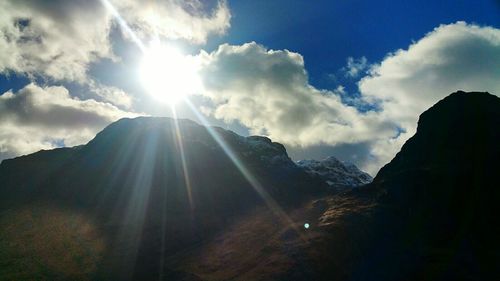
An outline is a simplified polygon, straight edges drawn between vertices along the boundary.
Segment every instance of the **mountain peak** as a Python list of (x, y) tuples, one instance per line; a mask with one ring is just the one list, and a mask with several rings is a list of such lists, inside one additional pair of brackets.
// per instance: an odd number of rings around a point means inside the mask
[[(446, 97), (420, 115), (416, 134), (405, 143), (401, 150), (391, 162), (382, 168), (374, 181), (379, 181), (390, 173), (403, 168), (408, 169), (423, 169), (430, 166), (438, 166), (444, 169), (451, 169), (468, 163), (462, 163), (464, 159), (470, 159), (472, 163), (488, 163), (490, 157), (498, 152), (498, 146), (495, 142), (499, 140), (500, 114), (500, 98), (485, 92), (468, 92), (458, 91)], [(480, 153), (487, 148), (491, 153)]]
[[(498, 240), (499, 232), (498, 227), (492, 227), (498, 219), (498, 199), (500, 198), (498, 186), (498, 161), (500, 157), (500, 98), (485, 92), (469, 92), (457, 91), (442, 100), (420, 115), (416, 133), (403, 146), (393, 160), (382, 168), (373, 181), (364, 191), (375, 196), (378, 208), (373, 219), (374, 225), (382, 225), (368, 243), (375, 244), (380, 248), (370, 255), (364, 255), (371, 269), (385, 268), (379, 272), (371, 272), (374, 276), (381, 275), (383, 280), (424, 279), (431, 275), (431, 279), (448, 280), (482, 279), (480, 276), (498, 276)], [(403, 269), (409, 264), (410, 259), (412, 266), (410, 270)], [(442, 261), (446, 261), (446, 266), (442, 266)], [(488, 275), (495, 271), (497, 275)]]
[(300, 160), (295, 163), (311, 175), (319, 177), (325, 181), (329, 186), (334, 188), (339, 191), (363, 185), (370, 183), (372, 181), (372, 177), (368, 174), (358, 169), (354, 164), (341, 161), (332, 155), (322, 160)]

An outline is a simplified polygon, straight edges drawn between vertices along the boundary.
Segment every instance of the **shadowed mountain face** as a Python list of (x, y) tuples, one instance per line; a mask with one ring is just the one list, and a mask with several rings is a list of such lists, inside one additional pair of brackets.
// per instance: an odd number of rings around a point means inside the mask
[[(266, 189), (265, 191), (286, 200), (293, 201), (309, 178), (304, 172), (300, 171), (288, 157), (283, 146), (264, 137), (243, 137), (219, 128), (211, 128), (224, 145), (218, 144), (206, 128), (188, 120), (179, 120), (179, 125), (176, 129), (173, 119), (163, 118), (137, 118), (135, 119), (123, 119), (109, 126), (85, 146), (44, 151), (10, 160), (3, 161), (1, 178), (4, 183), (3, 191), (16, 191), (8, 194), (22, 193), (20, 200), (43, 197), (72, 202), (85, 206), (92, 205), (98, 206), (119, 199), (122, 193), (126, 197), (136, 191), (142, 194), (156, 192), (155, 187), (168, 186), (172, 197), (178, 201), (179, 207), (196, 209), (219, 199), (201, 198), (203, 196), (225, 196), (230, 194), (231, 200), (238, 200), (246, 192), (253, 195), (249, 197), (243, 196), (245, 201), (259, 197), (224, 149), (232, 152)], [(9, 203), (10, 195), (5, 199)]]
[(234, 154), (230, 157), (205, 128), (187, 120), (179, 121), (179, 135), (172, 119), (162, 118), (142, 118), (121, 120), (109, 126), (85, 146), (45, 151), (3, 162), (0, 166), (0, 276), (15, 280), (335, 280), (495, 280), (500, 276), (497, 268), (500, 261), (498, 215), (498, 161), (500, 157), (500, 99), (489, 94), (456, 92), (421, 114), (417, 132), (404, 146), (394, 159), (381, 170), (371, 184), (338, 194), (325, 193), (329, 188), (324, 182), (307, 174), (289, 159), (283, 146), (261, 137), (242, 137), (219, 128), (213, 129)]
[[(381, 169), (371, 185), (367, 189), (377, 194), (377, 201), (381, 206), (379, 216), (375, 219), (390, 231), (381, 233), (390, 239), (381, 238), (378, 250), (366, 259), (373, 263), (368, 267), (379, 273), (386, 279), (475, 280), (488, 279), (493, 276), (500, 277), (498, 267), (500, 262), (499, 245), (500, 230), (498, 223), (500, 193), (498, 183), (500, 152), (500, 98), (486, 93), (474, 93), (456, 92), (439, 102), (420, 116), (417, 133), (405, 143), (401, 150), (391, 162)], [(383, 267), (392, 263), (396, 269), (382, 271), (375, 268)]]
[(326, 186), (321, 180), (312, 178), (289, 159), (283, 146), (264, 137), (243, 137), (219, 128), (209, 128), (219, 141), (218, 143), (207, 128), (188, 120), (179, 120), (176, 127), (174, 120), (166, 118), (138, 118), (134, 119), (123, 119), (107, 127), (85, 146), (44, 151), (10, 160), (4, 160), (0, 166), (0, 201), (2, 210), (24, 206), (36, 206), (36, 210), (54, 206), (66, 210), (76, 210), (93, 219), (107, 240), (104, 260), (112, 262), (101, 269), (117, 273), (119, 278), (127, 276), (141, 276), (149, 278), (157, 275), (160, 270), (160, 263), (165, 252), (178, 250), (203, 240), (233, 220), (239, 215), (259, 205), (269, 204), (279, 212), (281, 207), (288, 208), (301, 202), (306, 198), (324, 191)]

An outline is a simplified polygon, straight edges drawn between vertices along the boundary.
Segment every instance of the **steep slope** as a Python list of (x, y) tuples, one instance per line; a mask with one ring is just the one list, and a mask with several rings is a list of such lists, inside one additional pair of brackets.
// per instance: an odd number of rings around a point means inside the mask
[(372, 177), (368, 174), (360, 170), (353, 164), (340, 161), (333, 156), (331, 156), (321, 160), (300, 160), (295, 163), (311, 175), (319, 177), (324, 180), (327, 184), (335, 190), (340, 191), (370, 183), (372, 181)]
[[(498, 180), (500, 152), (500, 99), (487, 93), (471, 92), (473, 93), (456, 92), (442, 100), (421, 115), (419, 120), (417, 133), (405, 143), (401, 150), (391, 162), (381, 169), (368, 190), (375, 193), (382, 208), (376, 222), (386, 227), (387, 231), (381, 231), (382, 235), (392, 239), (381, 239), (378, 248), (368, 259), (371, 264), (367, 270), (373, 270), (383, 275), (384, 279), (405, 280), (435, 279), (442, 280), (476, 280), (500, 277), (498, 267), (500, 261), (499, 246), (500, 229), (496, 221), (498, 221), (500, 196)], [(392, 263), (397, 270), (386, 270), (383, 274), (376, 268)]]
[[(242, 137), (232, 132), (215, 127), (208, 129), (188, 120), (179, 120), (177, 128), (173, 119), (163, 118), (137, 118), (133, 119), (123, 119), (107, 127), (85, 146), (45, 151), (5, 161), (0, 164), (0, 209), (9, 212), (21, 208), (21, 214), (26, 207), (33, 213), (49, 213), (46, 209), (55, 207), (71, 213), (76, 212), (92, 220), (95, 228), (100, 230), (107, 247), (102, 259), (111, 263), (99, 265), (103, 272), (111, 271), (110, 279), (125, 279), (139, 276), (148, 279), (158, 275), (161, 267), (160, 262), (165, 254), (202, 241), (242, 214), (260, 205), (269, 204), (286, 208), (299, 203), (309, 196), (323, 192), (326, 187), (320, 180), (315, 180), (295, 165), (287, 155), (283, 146), (263, 137)], [(222, 145), (211, 135), (210, 130), (222, 141)]]

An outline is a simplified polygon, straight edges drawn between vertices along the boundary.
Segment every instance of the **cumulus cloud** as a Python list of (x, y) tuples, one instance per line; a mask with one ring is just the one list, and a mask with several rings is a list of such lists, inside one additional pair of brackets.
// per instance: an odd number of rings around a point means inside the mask
[(96, 133), (110, 123), (122, 117), (131, 117), (136, 115), (123, 111), (108, 103), (104, 103), (93, 100), (80, 100), (71, 96), (66, 88), (61, 86), (41, 87), (34, 84), (29, 84), (15, 93), (10, 91), (0, 95), (0, 159), (33, 152), (42, 149), (48, 149), (63, 145), (72, 146), (82, 144), (94, 137)]
[(394, 133), (394, 125), (381, 119), (376, 112), (360, 113), (356, 108), (343, 104), (339, 96), (331, 91), (317, 89), (309, 84), (302, 56), (296, 53), (285, 50), (273, 51), (255, 43), (250, 43), (240, 46), (222, 45), (215, 52), (202, 54), (203, 65), (202, 70), (203, 83), (205, 88), (204, 94), (212, 99), (214, 106), (212, 114), (217, 118), (230, 122), (235, 120), (248, 127), (253, 134), (264, 134), (277, 141), (298, 146), (363, 142), (370, 140), (375, 136), (390, 138)]
[[(115, 18), (101, 0), (56, 0), (48, 1), (26, 0), (6, 0), (0, 2), (0, 69), (0, 73), (14, 72), (30, 76), (36, 75), (54, 80), (74, 81), (87, 84), (89, 66), (103, 58), (115, 59), (109, 37)], [(113, 1), (117, 10), (127, 20), (134, 31), (147, 37), (157, 36), (169, 39), (184, 39), (198, 43), (204, 42), (210, 34), (223, 34), (229, 26), (230, 16), (229, 9), (225, 1), (219, 2), (213, 10), (207, 10), (201, 1), (192, 0), (188, 1), (137, 1), (128, 0), (124, 1)]]
[(65, 80), (82, 82), (86, 79), (86, 75), (89, 64), (103, 57), (112, 57), (112, 53), (108, 38), (111, 25), (111, 18), (98, 0), (80, 0), (72, 1), (56, 0), (52, 1), (8, 0), (0, 2), (0, 55), (0, 72), (11, 71), (28, 75), (38, 75), (58, 80)]
[[(364, 112), (342, 103), (339, 89), (331, 91), (318, 89), (309, 84), (302, 55), (285, 50), (269, 50), (255, 43), (250, 43), (239, 46), (223, 45), (213, 52), (200, 54), (203, 61), (202, 73), (205, 90), (203, 94), (212, 99), (213, 107), (205, 112), (228, 122), (237, 121), (249, 128), (252, 133), (266, 135), (278, 141), (294, 146), (362, 144), (371, 155), (362, 159), (371, 159), (359, 165), (373, 174), (392, 158), (406, 140), (414, 134), (418, 116), (437, 101), (459, 89), (470, 91), (489, 91), (498, 95), (500, 89), (500, 30), (490, 27), (481, 27), (459, 22), (454, 24), (440, 26), (407, 48), (390, 54), (381, 62), (373, 66), (359, 82), (360, 97), (359, 104), (367, 103), (378, 109)], [(361, 69), (366, 67), (366, 60), (352, 60), (351, 69)]]

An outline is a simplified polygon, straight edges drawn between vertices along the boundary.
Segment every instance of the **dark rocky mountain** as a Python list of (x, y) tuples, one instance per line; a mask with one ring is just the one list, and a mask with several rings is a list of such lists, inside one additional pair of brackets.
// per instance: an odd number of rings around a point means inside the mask
[[(326, 185), (321, 180), (312, 178), (295, 164), (288, 156), (283, 146), (264, 137), (242, 137), (232, 132), (215, 127), (208, 129), (188, 120), (178, 120), (177, 128), (173, 119), (163, 118), (138, 118), (121, 120), (108, 126), (86, 145), (72, 148), (64, 148), (41, 152), (5, 161), (0, 164), (0, 210), (7, 211), (24, 206), (43, 212), (47, 207), (75, 211), (91, 219), (104, 235), (107, 247), (104, 259), (113, 263), (105, 265), (101, 270), (111, 272), (110, 278), (114, 280), (134, 276), (142, 280), (155, 277), (160, 270), (161, 257), (165, 252), (174, 251), (204, 240), (243, 213), (265, 204), (280, 205), (285, 208), (298, 204), (306, 198), (326, 191)], [(215, 134), (223, 145), (219, 144), (211, 134)]]
[[(420, 116), (417, 133), (405, 143), (401, 150), (390, 163), (383, 167), (367, 190), (375, 193), (380, 207), (376, 221), (383, 224), (387, 231), (380, 232), (385, 238), (376, 252), (366, 259), (371, 263), (370, 268), (380, 268), (371, 272), (377, 272), (386, 279), (401, 280), (494, 280), (500, 277), (499, 265), (500, 261), (500, 227), (498, 223), (500, 192), (498, 183), (500, 152), (500, 98), (487, 93), (473, 92), (469, 93), (458, 91), (440, 101)], [(388, 264), (392, 264), (394, 268), (381, 270)], [(387, 221), (393, 225), (387, 226)]]
[(331, 156), (321, 160), (300, 160), (295, 163), (299, 166), (303, 168), (306, 172), (315, 177), (318, 177), (322, 179), (335, 191), (344, 191), (351, 188), (369, 184), (374, 179), (367, 173), (362, 171), (352, 163), (343, 162), (332, 156)]
[[(180, 153), (172, 119), (125, 119), (109, 126), (86, 146), (45, 151), (3, 162), (0, 166), (0, 276), (7, 280), (318, 280), (498, 280), (499, 275), (500, 254), (498, 217), (499, 213), (498, 171), (500, 128), (500, 99), (490, 94), (457, 92), (442, 100), (421, 115), (417, 132), (390, 163), (385, 166), (370, 184), (339, 193), (324, 192), (330, 188), (320, 179), (312, 177), (288, 158), (282, 146), (262, 137), (245, 138), (219, 128), (214, 129), (244, 165), (244, 175), (205, 128), (187, 120), (179, 122), (184, 153)], [(183, 173), (183, 158), (188, 172), (189, 185)]]

